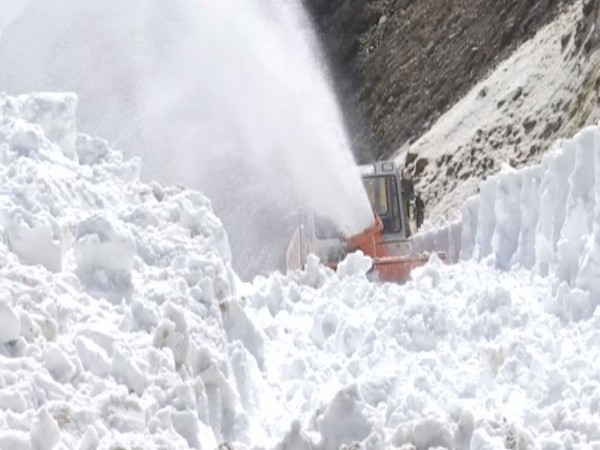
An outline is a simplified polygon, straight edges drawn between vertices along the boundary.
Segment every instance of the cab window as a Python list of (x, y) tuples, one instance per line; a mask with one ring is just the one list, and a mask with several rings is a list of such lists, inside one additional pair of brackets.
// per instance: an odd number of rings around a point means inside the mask
[(385, 177), (368, 177), (363, 180), (366, 191), (372, 208), (375, 213), (380, 216), (384, 215), (388, 213), (388, 203), (386, 183)]
[(373, 211), (381, 218), (384, 226), (384, 233), (399, 233), (402, 229), (402, 224), (398, 192), (397, 179), (393, 176), (373, 176), (363, 178), (363, 182)]

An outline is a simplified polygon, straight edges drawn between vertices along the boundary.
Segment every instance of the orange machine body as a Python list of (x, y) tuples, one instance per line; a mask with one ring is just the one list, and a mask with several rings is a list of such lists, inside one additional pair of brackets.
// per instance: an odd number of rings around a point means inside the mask
[[(428, 254), (418, 255), (392, 255), (391, 245), (385, 242), (383, 234), (383, 224), (380, 218), (376, 215), (374, 225), (361, 233), (348, 239), (348, 250), (351, 251), (361, 250), (364, 254), (370, 256), (373, 260), (373, 268), (381, 281), (400, 282), (406, 282), (410, 277), (411, 272), (414, 268), (419, 267), (427, 263), (430, 257)], [(445, 255), (440, 254), (440, 259), (445, 260)]]

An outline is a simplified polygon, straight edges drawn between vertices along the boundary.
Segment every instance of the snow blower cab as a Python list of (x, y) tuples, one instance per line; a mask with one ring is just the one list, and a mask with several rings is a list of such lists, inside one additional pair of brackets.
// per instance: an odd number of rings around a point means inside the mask
[(333, 223), (327, 219), (308, 213), (303, 214), (302, 224), (295, 231), (286, 253), (287, 270), (298, 270), (304, 267), (308, 254), (313, 253), (325, 264), (335, 269), (340, 261), (350, 252), (360, 250), (373, 259), (374, 270), (381, 281), (407, 281), (413, 268), (424, 264), (428, 261), (429, 255), (414, 255), (411, 237), (415, 232), (423, 217), (422, 204), (416, 203), (412, 181), (408, 175), (400, 171), (393, 162), (386, 161), (360, 166), (363, 183), (374, 214), (374, 224), (359, 235), (348, 237), (339, 232)]

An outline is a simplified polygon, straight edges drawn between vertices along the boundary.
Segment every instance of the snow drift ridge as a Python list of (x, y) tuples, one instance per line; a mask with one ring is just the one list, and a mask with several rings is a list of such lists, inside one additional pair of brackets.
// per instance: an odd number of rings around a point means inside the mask
[(420, 250), (439, 250), (448, 252), (452, 261), (473, 259), (487, 262), (502, 270), (520, 267), (530, 269), (536, 274), (556, 277), (564, 284), (562, 289), (574, 290), (586, 298), (585, 315), (589, 316), (600, 302), (600, 127), (591, 126), (579, 132), (574, 138), (560, 141), (555, 150), (547, 154), (539, 165), (517, 170), (507, 166), (498, 174), (482, 182), (479, 194), (469, 199), (462, 207), (460, 217), (440, 226), (431, 227), (415, 238), (415, 246)]

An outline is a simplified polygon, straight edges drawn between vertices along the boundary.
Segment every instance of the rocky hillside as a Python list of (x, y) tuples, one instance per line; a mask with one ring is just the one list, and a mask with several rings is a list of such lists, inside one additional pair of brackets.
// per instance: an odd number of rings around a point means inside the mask
[(576, 0), (573, 4), (495, 68), (491, 73), (478, 83), (422, 136), (398, 153), (397, 158), (400, 162), (406, 161), (417, 178), (417, 188), (425, 197), (427, 214), (432, 219), (442, 216), (459, 206), (466, 198), (475, 192), (481, 180), (507, 166), (519, 167), (540, 162), (546, 153), (557, 145), (556, 141), (571, 136), (581, 128), (598, 123), (600, 115), (600, 29), (598, 22), (600, 11), (600, 1)]
[[(439, 116), (460, 99), (478, 81), (539, 29), (558, 15), (571, 0), (373, 0), (368, 2), (351, 0), (304, 0), (315, 22), (331, 64), (338, 91), (357, 157), (364, 161), (390, 156), (407, 141), (412, 141), (429, 129)], [(595, 3), (589, 0), (585, 4)]]

